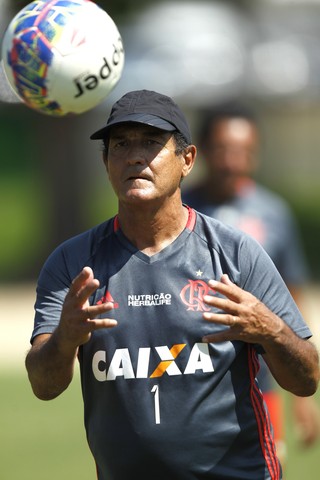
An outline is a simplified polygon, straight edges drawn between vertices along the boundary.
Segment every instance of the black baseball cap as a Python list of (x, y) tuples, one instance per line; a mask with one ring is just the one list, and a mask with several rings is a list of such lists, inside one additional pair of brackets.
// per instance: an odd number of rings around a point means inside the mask
[(120, 98), (113, 106), (109, 117), (105, 126), (94, 133), (90, 136), (91, 140), (108, 138), (109, 129), (113, 126), (123, 123), (132, 122), (149, 125), (165, 131), (176, 131), (180, 132), (188, 143), (191, 144), (191, 133), (185, 116), (177, 104), (168, 96), (152, 91), (146, 90), (130, 91)]

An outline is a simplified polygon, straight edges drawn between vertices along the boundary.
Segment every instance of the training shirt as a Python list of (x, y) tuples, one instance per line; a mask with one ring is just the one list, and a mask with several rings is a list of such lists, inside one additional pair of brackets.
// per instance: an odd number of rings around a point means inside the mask
[(202, 312), (212, 310), (203, 301), (204, 294), (213, 293), (206, 284), (209, 279), (219, 279), (226, 272), (231, 280), (260, 299), (286, 322), (299, 336), (306, 338), (312, 336), (279, 274), (268, 256), (257, 242), (244, 234), (189, 208), (189, 219), (185, 229), (172, 244), (150, 257), (135, 248), (122, 233), (117, 217), (65, 242), (50, 255), (40, 274), (37, 291), (34, 335), (52, 332), (58, 323), (64, 298), (72, 280), (84, 266), (91, 266), (101, 285), (89, 300), (92, 305), (106, 300), (114, 302), (114, 309), (105, 316), (118, 319), (118, 327), (93, 332), (90, 341), (80, 348), (79, 357), (88, 443), (95, 459), (99, 480), (122, 480), (130, 478), (150, 478), (157, 480), (241, 479), (246, 480), (281, 479), (280, 468), (275, 451), (270, 423), (256, 379), (256, 373), (259, 367), (257, 354), (261, 347), (239, 341), (205, 344), (201, 337), (228, 327), (212, 324), (202, 319)]
[[(203, 187), (193, 187), (183, 193), (183, 198), (186, 203), (201, 212), (234, 227), (238, 228), (255, 238), (267, 252), (275, 264), (286, 284), (290, 286), (302, 286), (307, 282), (309, 275), (307, 264), (296, 221), (289, 206), (285, 200), (275, 193), (250, 179), (247, 179), (239, 184), (238, 189), (234, 197), (222, 203), (215, 203), (208, 201)], [(265, 392), (275, 389), (276, 385), (264, 361), (262, 359), (259, 375), (260, 387)]]

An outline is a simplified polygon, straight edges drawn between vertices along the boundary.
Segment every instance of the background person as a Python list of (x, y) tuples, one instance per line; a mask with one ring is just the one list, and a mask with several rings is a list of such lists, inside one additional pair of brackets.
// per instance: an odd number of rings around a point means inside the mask
[(244, 479), (281, 479), (281, 468), (276, 455), (268, 414), (256, 381), (257, 352), (262, 352), (279, 385), (297, 395), (308, 396), (316, 391), (319, 379), (319, 361), (316, 349), (309, 339), (311, 334), (285, 284), (267, 254), (255, 240), (182, 204), (180, 182), (192, 171), (197, 149), (192, 143), (188, 124), (181, 110), (170, 97), (146, 90), (126, 93), (113, 107), (106, 125), (90, 137), (104, 140), (103, 158), (110, 181), (118, 199), (118, 215), (63, 243), (48, 258), (38, 279), (35, 322), (31, 348), (25, 361), (33, 392), (41, 399), (49, 400), (61, 394), (70, 384), (77, 358), (80, 363), (87, 438), (96, 463), (99, 480), (150, 477), (154, 480)]
[[(206, 112), (203, 116), (198, 134), (199, 151), (205, 168), (203, 179), (195, 186), (183, 192), (183, 199), (187, 204), (208, 215), (238, 228), (254, 237), (264, 248), (273, 260), (295, 300), (302, 310), (303, 288), (309, 278), (307, 265), (295, 217), (286, 201), (278, 195), (253, 180), (258, 165), (259, 137), (258, 124), (254, 113), (244, 105), (235, 102), (225, 104)], [(263, 360), (258, 378), (271, 415), (279, 455), (283, 462), (285, 458), (285, 414), (282, 394)], [(312, 445), (320, 436), (320, 416), (318, 406), (313, 398), (294, 397), (292, 400), (293, 416), (305, 446)]]

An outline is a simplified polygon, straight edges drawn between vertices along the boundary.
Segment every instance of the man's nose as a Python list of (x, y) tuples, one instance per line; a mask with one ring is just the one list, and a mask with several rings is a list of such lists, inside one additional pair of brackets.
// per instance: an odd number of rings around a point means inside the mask
[(127, 155), (127, 159), (128, 163), (132, 165), (137, 164), (143, 164), (147, 162), (148, 154), (147, 149), (142, 146), (141, 144), (134, 143), (133, 142), (128, 149)]

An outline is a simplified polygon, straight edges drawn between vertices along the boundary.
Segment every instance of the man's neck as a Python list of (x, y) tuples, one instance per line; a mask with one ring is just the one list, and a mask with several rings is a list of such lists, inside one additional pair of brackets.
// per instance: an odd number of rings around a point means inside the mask
[(121, 230), (131, 243), (141, 251), (147, 255), (151, 256), (159, 252), (174, 241), (181, 233), (184, 229), (188, 220), (188, 210), (184, 207), (180, 199), (176, 202), (168, 202), (168, 204), (162, 204), (160, 208), (147, 206), (139, 207), (135, 206), (119, 205), (119, 221)]

